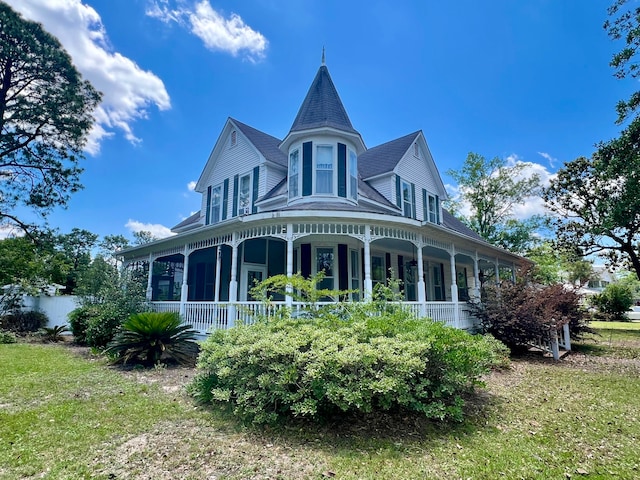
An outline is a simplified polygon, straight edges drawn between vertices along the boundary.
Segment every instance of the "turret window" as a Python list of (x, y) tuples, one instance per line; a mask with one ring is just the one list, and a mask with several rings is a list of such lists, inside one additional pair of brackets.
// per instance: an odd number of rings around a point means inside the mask
[(349, 149), (349, 198), (357, 201), (358, 187), (357, 157), (355, 152)]
[(299, 197), (300, 195), (299, 185), (300, 175), (300, 165), (299, 150), (297, 149), (290, 153), (289, 166), (289, 197), (290, 199)]
[(316, 154), (316, 185), (315, 192), (318, 194), (334, 194), (334, 174), (335, 170), (333, 150), (333, 146), (325, 145), (321, 145), (317, 147)]

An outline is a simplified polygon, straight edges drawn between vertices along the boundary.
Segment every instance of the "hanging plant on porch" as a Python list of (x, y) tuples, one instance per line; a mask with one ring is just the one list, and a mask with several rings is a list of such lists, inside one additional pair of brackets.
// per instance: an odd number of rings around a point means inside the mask
[(108, 345), (105, 353), (114, 358), (114, 363), (126, 363), (130, 361), (138, 362), (148, 365), (155, 365), (164, 360), (171, 360), (183, 364), (193, 364), (199, 348), (196, 342), (198, 332), (189, 325), (183, 324), (178, 314), (173, 312), (144, 312), (132, 315), (123, 323), (122, 329)]

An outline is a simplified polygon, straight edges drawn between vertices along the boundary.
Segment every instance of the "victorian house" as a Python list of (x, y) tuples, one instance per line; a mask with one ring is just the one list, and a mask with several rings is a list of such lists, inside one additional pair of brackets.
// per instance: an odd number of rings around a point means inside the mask
[[(474, 325), (464, 306), (470, 297), (478, 296), (481, 279), (489, 274), (495, 278), (503, 270), (513, 272), (525, 259), (486, 242), (441, 206), (448, 196), (423, 133), (419, 130), (369, 149), (352, 124), (323, 61), (286, 136), (282, 140), (229, 117), (197, 181), (196, 191), (203, 195), (200, 210), (173, 228), (177, 235), (120, 252), (127, 265), (149, 264), (147, 297), (154, 310), (180, 312), (185, 320), (203, 333), (212, 328), (225, 328), (250, 318), (251, 313), (263, 307), (250, 296), (253, 283), (273, 275), (300, 273), (306, 277), (324, 270), (323, 287), (352, 291), (350, 301), (367, 301), (375, 284), (387, 282), (391, 274), (402, 281), (405, 304), (419, 314), (466, 329)], [(289, 295), (274, 299), (271, 308), (298, 307)]]

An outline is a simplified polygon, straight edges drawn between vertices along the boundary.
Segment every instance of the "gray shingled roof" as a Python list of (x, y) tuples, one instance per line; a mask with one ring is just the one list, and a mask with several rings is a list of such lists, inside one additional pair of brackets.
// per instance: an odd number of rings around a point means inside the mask
[(369, 204), (363, 205), (362, 204), (356, 205), (345, 203), (335, 202), (317, 201), (319, 202), (300, 203), (275, 209), (278, 211), (311, 211), (315, 210), (328, 211), (350, 211), (368, 213), (374, 213), (390, 215), (400, 216), (400, 213), (395, 214), (384, 208)]
[(181, 222), (173, 227), (172, 228), (171, 230), (180, 229), (197, 223), (200, 218), (200, 211), (198, 211)]
[(287, 165), (287, 157), (279, 148), (281, 140), (274, 137), (236, 120), (232, 118), (231, 119), (249, 140), (261, 153), (267, 160), (286, 167)]
[(448, 228), (464, 235), (486, 243), (486, 240), (482, 237), (476, 232), (468, 227), (462, 222), (445, 209), (443, 209), (442, 225)]
[(369, 149), (358, 157), (358, 168), (361, 175), (364, 179), (370, 178), (374, 176), (392, 171), (413, 143), (420, 132), (418, 131)]
[(300, 108), (291, 128), (291, 132), (323, 127), (330, 127), (353, 133), (358, 133), (353, 127), (330, 76), (327, 67), (322, 64)]

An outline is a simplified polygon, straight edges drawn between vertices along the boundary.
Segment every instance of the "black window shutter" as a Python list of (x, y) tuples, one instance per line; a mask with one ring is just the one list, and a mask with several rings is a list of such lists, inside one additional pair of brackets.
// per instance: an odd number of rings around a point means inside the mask
[(302, 175), (303, 179), (302, 196), (308, 196), (312, 194), (312, 178), (313, 174), (312, 163), (312, 142), (303, 142), (302, 161)]
[(347, 194), (347, 177), (346, 173), (347, 169), (346, 160), (346, 145), (338, 142), (338, 196), (346, 198)]
[(415, 185), (412, 182), (411, 185), (412, 205), (412, 218), (415, 219), (417, 218), (416, 205)]
[(349, 289), (348, 280), (348, 246), (345, 244), (338, 244), (338, 281), (338, 288), (341, 290), (345, 290)]
[(403, 256), (399, 255), (398, 256), (398, 278), (400, 281), (404, 281), (404, 260)]
[[(442, 289), (441, 287), (442, 296), (441, 300), (446, 302), (446, 294), (445, 279), (444, 264), (440, 264), (441, 281)], [(452, 274), (455, 275), (455, 272)]]
[(300, 248), (301, 256), (301, 274), (303, 278), (307, 278), (311, 276), (311, 244), (301, 244)]
[(260, 167), (256, 166), (253, 170), (253, 174), (252, 197), (252, 213), (257, 213), (257, 208), (255, 204), (258, 196), (259, 186), (259, 181)]
[(391, 269), (390, 271), (391, 265), (391, 254), (387, 252), (385, 255), (385, 262), (386, 278), (388, 281), (391, 277)]
[(210, 217), (211, 197), (212, 187), (208, 185), (207, 191), (206, 204), (205, 225), (208, 225), (210, 222)]
[(222, 216), (222, 220), (225, 220), (227, 217), (228, 206), (229, 186), (229, 179), (225, 179), (224, 183), (223, 192), (223, 200), (222, 209), (223, 207)]
[(441, 223), (440, 214), (440, 210), (439, 197), (437, 196), (435, 196), (435, 200), (436, 216), (436, 223), (440, 224)]
[(402, 199), (401, 186), (401, 182), (400, 178), (397, 174), (395, 177), (396, 189), (396, 203), (398, 207), (402, 209)]
[(423, 221), (428, 221), (429, 219), (429, 213), (427, 201), (427, 191), (423, 187), (422, 192), (423, 212)]
[(237, 216), (238, 212), (238, 197), (239, 179), (239, 175), (235, 174), (233, 182), (234, 182), (233, 187), (233, 198), (232, 213), (232, 217), (233, 217)]

